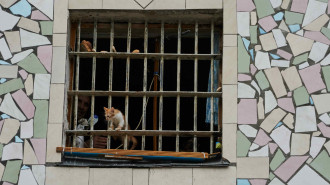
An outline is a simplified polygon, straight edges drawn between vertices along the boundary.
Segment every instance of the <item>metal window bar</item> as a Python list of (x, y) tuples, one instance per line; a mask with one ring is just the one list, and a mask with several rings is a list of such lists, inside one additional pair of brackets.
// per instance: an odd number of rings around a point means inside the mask
[[(210, 127), (210, 131), (213, 131), (214, 129), (214, 98), (215, 97), (211, 96), (211, 114)], [(211, 65), (210, 69), (211, 73), (211, 92), (213, 92), (214, 84), (214, 59), (212, 56), (211, 61)], [(214, 52), (214, 22), (212, 19), (211, 26), (211, 54), (215, 53)], [(211, 136), (210, 139), (210, 153), (213, 153), (214, 137), (215, 136)]]
[[(145, 57), (144, 60), (143, 85), (143, 92), (146, 92), (147, 90), (147, 57)], [(148, 53), (148, 23), (149, 22), (145, 21), (144, 34), (144, 53)], [(145, 96), (143, 96), (143, 111), (142, 130), (146, 130), (146, 115), (147, 97)], [(141, 149), (144, 150), (145, 150), (145, 139), (146, 139), (145, 135), (142, 136), (142, 140)]]
[[(180, 129), (180, 96), (179, 94), (177, 95), (176, 106), (176, 131), (179, 131)], [(180, 87), (181, 67), (181, 60), (179, 56), (177, 59), (177, 90), (178, 92), (180, 91)], [(177, 54), (181, 54), (181, 31), (182, 33), (181, 26), (181, 21), (179, 21), (178, 26), (178, 31), (177, 48)], [(179, 152), (179, 136), (177, 133), (176, 138), (176, 152)]]
[[(162, 131), (163, 123), (163, 95), (160, 95), (159, 100), (159, 131)], [(163, 88), (164, 70), (164, 57), (162, 56), (160, 62), (160, 70), (159, 75), (160, 83), (160, 87), (159, 91), (162, 92), (163, 92)], [(161, 43), (161, 47), (160, 51), (162, 55), (164, 53), (164, 37), (165, 33), (164, 28), (164, 21), (162, 21), (161, 24), (161, 40), (160, 45)], [(160, 134), (158, 138), (158, 150), (161, 151), (162, 151), (162, 135)]]
[[(198, 60), (196, 57), (194, 60), (194, 92), (197, 92), (198, 90)], [(194, 96), (194, 131), (197, 131), (197, 100), (197, 96)], [(197, 54), (198, 54), (198, 22), (196, 22), (195, 25), (195, 44), (194, 53)], [(197, 137), (198, 136), (194, 135), (193, 146), (193, 151), (196, 152), (197, 152)]]

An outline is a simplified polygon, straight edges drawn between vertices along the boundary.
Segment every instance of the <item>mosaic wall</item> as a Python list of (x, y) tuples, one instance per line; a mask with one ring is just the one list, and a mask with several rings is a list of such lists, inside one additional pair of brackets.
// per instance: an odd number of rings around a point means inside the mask
[[(280, 185), (284, 184), (295, 185), (311, 184), (324, 185), (329, 185), (330, 179), (330, 84), (330, 26), (329, 22), (330, 6), (330, 1), (325, 0), (237, 0), (237, 24), (238, 36), (237, 40), (238, 56), (238, 108), (237, 151), (238, 175), (239, 173), (239, 159), (246, 156), (252, 160), (260, 158), (269, 159), (269, 171), (264, 172), (270, 178), (258, 179), (241, 178), (237, 179), (237, 185)], [(252, 171), (258, 166), (249, 166)]]
[(0, 137), (0, 155), (1, 159), (0, 168), (0, 177), (3, 185), (18, 184), (43, 185), (45, 180), (46, 144), (48, 113), (48, 105), (50, 94), (50, 85), (52, 65), (52, 52), (53, 48), (51, 44), (53, 31), (53, 6), (52, 1), (28, 0), (0, 0), (0, 108), (0, 128), (1, 132)]

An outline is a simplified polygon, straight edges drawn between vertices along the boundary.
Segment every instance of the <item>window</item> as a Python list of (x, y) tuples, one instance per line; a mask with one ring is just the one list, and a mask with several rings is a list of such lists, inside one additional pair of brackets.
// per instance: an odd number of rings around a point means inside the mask
[[(100, 136), (107, 136), (106, 147), (110, 149), (130, 149), (133, 136), (137, 141), (136, 150), (203, 152), (215, 153), (215, 143), (221, 139), (221, 121), (218, 117), (216, 109), (221, 108), (219, 99), (222, 93), (215, 90), (222, 85), (217, 74), (221, 72), (220, 65), (219, 66), (222, 30), (221, 21), (221, 14), (218, 10), (200, 11), (146, 11), (142, 12), (132, 11), (91, 12), (71, 11), (71, 28), (69, 61), (70, 73), (68, 95), (68, 127), (65, 131), (67, 146), (77, 147), (77, 141), (82, 139), (88, 144), (90, 148), (96, 147), (93, 143), (93, 137)], [(113, 107), (121, 111), (127, 124), (119, 131), (108, 129), (111, 123), (105, 120), (103, 107)], [(90, 120), (83, 130), (79, 128), (81, 116)], [(86, 114), (82, 115), (79, 105), (83, 103), (87, 105)], [(209, 107), (209, 123), (205, 123), (207, 119), (206, 107)], [(87, 97), (87, 103), (80, 98)]]

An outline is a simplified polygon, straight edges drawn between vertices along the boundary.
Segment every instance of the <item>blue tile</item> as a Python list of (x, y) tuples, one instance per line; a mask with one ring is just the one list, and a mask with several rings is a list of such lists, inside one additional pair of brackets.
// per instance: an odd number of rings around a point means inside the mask
[(254, 60), (254, 49), (250, 49), (249, 51), (252, 59), (253, 62)]
[(265, 34), (266, 33), (263, 29), (259, 27), (259, 30), (260, 34)]
[(295, 25), (290, 25), (288, 26), (291, 32), (294, 33), (300, 30), (300, 25), (298, 24), (293, 24)]
[(270, 53), (270, 56), (274, 59), (279, 59), (281, 58), (277, 55)]
[(244, 45), (246, 49), (247, 51), (248, 49), (248, 48), (251, 42), (245, 38), (242, 38)]
[(284, 123), (280, 122), (274, 127), (276, 128), (282, 125)]
[(1, 117), (3, 119), (7, 119), (11, 117), (6, 114), (2, 114)]
[(314, 105), (314, 103), (311, 97), (310, 98), (310, 104), (313, 105)]
[(22, 0), (10, 7), (10, 11), (14, 14), (16, 15), (20, 15), (26, 17), (30, 16), (31, 15), (31, 11), (32, 9), (30, 4), (25, 0)]
[(249, 179), (237, 179), (237, 185), (251, 185), (249, 181), (247, 180)]
[(22, 170), (29, 169), (31, 168), (25, 165), (23, 165), (24, 166), (20, 169)]
[(15, 142), (18, 143), (23, 143), (23, 140), (17, 136), (15, 136)]
[(283, 19), (284, 15), (284, 13), (283, 12), (279, 12), (273, 16), (274, 20), (277, 21), (281, 21)]
[(11, 65), (11, 64), (2, 60), (0, 60), (0, 64), (3, 65)]
[(1, 78), (0, 81), (1, 84), (7, 81), (6, 78)]

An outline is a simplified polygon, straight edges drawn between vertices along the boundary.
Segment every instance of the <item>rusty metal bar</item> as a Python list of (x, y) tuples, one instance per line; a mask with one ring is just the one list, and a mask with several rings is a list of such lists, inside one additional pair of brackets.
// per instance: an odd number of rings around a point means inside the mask
[[(159, 74), (160, 84), (160, 91), (158, 92), (162, 93), (164, 92), (163, 89), (164, 69), (164, 58), (162, 55), (160, 62), (160, 70)], [(163, 93), (159, 98), (159, 131), (162, 131), (163, 121)], [(161, 45), (160, 53), (163, 54), (164, 54), (164, 37), (165, 33), (164, 28), (164, 21), (162, 21), (161, 24), (161, 36), (160, 47)], [(158, 150), (161, 151), (162, 151), (162, 139), (163, 135), (159, 134), (158, 141)]]
[[(198, 90), (198, 60), (196, 57), (194, 60), (194, 92), (197, 92)], [(197, 96), (194, 96), (194, 130), (196, 133), (197, 129), (197, 105), (198, 101)], [(195, 42), (194, 53), (197, 54), (198, 54), (198, 22), (196, 22), (195, 25)], [(197, 152), (197, 136), (194, 135), (193, 144), (193, 151), (196, 152)]]
[[(142, 126), (142, 130), (146, 130), (146, 113), (147, 101), (147, 97), (145, 96), (143, 96), (143, 111)], [(148, 53), (148, 23), (149, 22), (145, 21), (144, 34), (144, 53)], [(144, 65), (143, 82), (143, 91), (146, 92), (147, 90), (147, 57), (144, 57)], [(142, 140), (141, 147), (142, 150), (145, 150), (145, 141), (146, 137), (144, 136), (142, 136)]]
[(123, 97), (127, 96), (134, 97), (141, 97), (145, 96), (150, 97), (175, 97), (179, 94), (182, 97), (193, 97), (195, 96), (205, 98), (213, 96), (216, 97), (221, 97), (222, 92), (203, 92), (183, 91), (178, 92), (176, 91), (145, 91), (147, 92), (139, 91), (85, 91), (87, 90), (76, 91), (68, 90), (68, 95), (81, 95), (92, 96), (90, 95), (99, 96), (108, 96), (110, 95), (114, 97)]
[[(130, 58), (128, 55), (126, 62), (126, 82), (125, 91), (129, 92), (129, 84), (130, 66)], [(125, 130), (128, 130), (128, 126), (129, 102), (129, 96), (126, 96), (125, 99)], [(127, 41), (127, 53), (130, 53), (131, 47), (131, 21), (129, 21), (128, 24)], [(124, 148), (126, 151), (128, 148), (128, 137), (129, 136), (125, 135)]]
[[(180, 129), (180, 96), (178, 93), (176, 101), (176, 131), (179, 131)], [(181, 66), (181, 60), (179, 56), (177, 59), (177, 92), (180, 92), (180, 88)], [(178, 26), (178, 31), (177, 48), (177, 54), (181, 54), (181, 31), (182, 33), (181, 26), (181, 21), (179, 21)], [(178, 134), (176, 137), (176, 152), (179, 152), (179, 145), (180, 147), (179, 139), (180, 139)]]
[[(214, 129), (214, 98), (215, 97), (211, 96), (211, 113), (210, 126), (210, 130), (213, 131)], [(210, 70), (211, 74), (211, 92), (213, 92), (214, 84), (214, 58), (212, 58), (211, 61), (211, 66)], [(211, 26), (211, 54), (215, 53), (214, 52), (214, 22), (212, 19)], [(210, 138), (210, 153), (213, 153), (214, 143), (214, 138), (212, 135)]]

